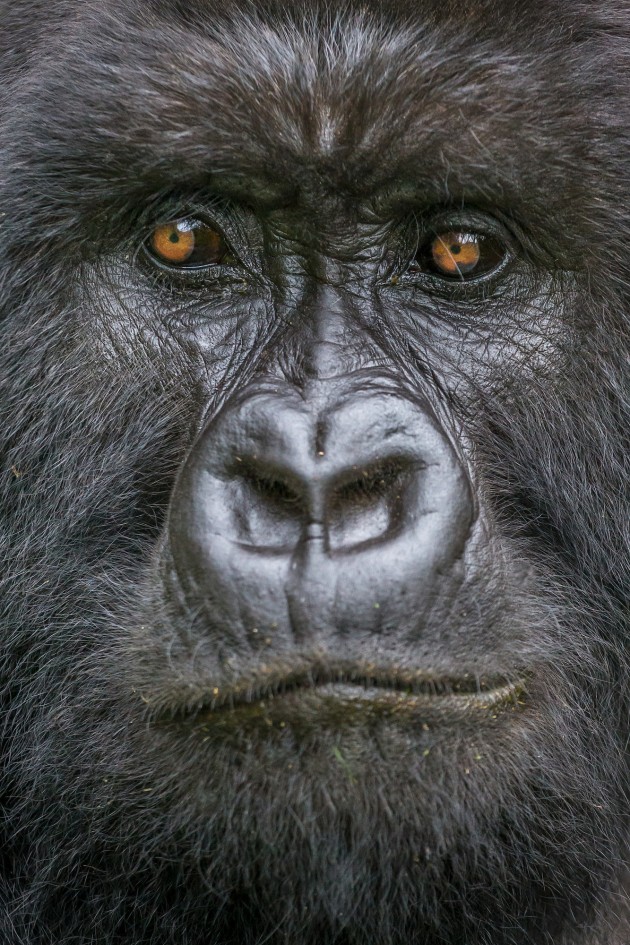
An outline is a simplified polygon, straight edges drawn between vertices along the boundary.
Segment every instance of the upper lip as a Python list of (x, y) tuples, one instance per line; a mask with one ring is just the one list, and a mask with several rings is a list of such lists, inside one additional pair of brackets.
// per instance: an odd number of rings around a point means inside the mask
[(383, 694), (396, 692), (411, 698), (450, 699), (479, 699), (506, 698), (523, 680), (523, 673), (506, 674), (502, 673), (483, 674), (466, 672), (461, 675), (436, 674), (399, 668), (351, 665), (313, 664), (288, 671), (286, 667), (266, 665), (262, 671), (256, 671), (222, 684), (218, 683), (188, 705), (187, 714), (202, 710), (220, 710), (272, 699), (300, 690), (310, 690), (337, 685), (352, 686), (383, 690)]

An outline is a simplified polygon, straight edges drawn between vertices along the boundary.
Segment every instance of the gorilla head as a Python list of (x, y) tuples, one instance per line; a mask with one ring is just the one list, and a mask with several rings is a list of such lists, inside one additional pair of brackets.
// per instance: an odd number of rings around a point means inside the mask
[(3, 942), (42, 945), (622, 945), (630, 938), (626, 908), (628, 682), (630, 249), (630, 25), (624, 3), (515, 5), (508, 0), (374, 0), (347, 4), (152, 0), (23, 2), (1, 7), (0, 346), (2, 794), (0, 920)]

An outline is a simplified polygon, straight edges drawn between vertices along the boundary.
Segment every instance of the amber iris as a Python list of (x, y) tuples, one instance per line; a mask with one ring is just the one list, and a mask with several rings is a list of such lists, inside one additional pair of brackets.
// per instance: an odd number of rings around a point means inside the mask
[(431, 238), (421, 249), (416, 258), (416, 265), (425, 271), (449, 280), (466, 281), (491, 273), (505, 260), (507, 252), (505, 246), (496, 237), (477, 232), (471, 232), (453, 230), (440, 232)]
[(432, 259), (436, 269), (445, 275), (454, 276), (470, 274), (479, 263), (481, 256), (481, 242), (477, 235), (470, 233), (447, 232), (436, 236), (432, 243), (431, 248)]
[(197, 268), (225, 263), (229, 248), (221, 234), (200, 220), (188, 218), (169, 222), (156, 227), (149, 239), (149, 247), (152, 253), (160, 262), (175, 268)]

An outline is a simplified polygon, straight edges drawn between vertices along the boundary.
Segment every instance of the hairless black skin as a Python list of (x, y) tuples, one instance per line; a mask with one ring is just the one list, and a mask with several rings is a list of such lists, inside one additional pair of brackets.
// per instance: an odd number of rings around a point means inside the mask
[(0, 940), (5, 945), (629, 945), (628, 826), (630, 697), (630, 19), (627, 3), (488, 0), (283, 0), (0, 0), (0, 707), (1, 711)]

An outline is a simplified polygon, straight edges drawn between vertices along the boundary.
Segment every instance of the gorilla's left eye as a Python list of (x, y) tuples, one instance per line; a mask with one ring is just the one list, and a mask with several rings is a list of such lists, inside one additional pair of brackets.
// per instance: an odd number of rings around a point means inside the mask
[(507, 249), (498, 238), (478, 232), (458, 231), (453, 230), (436, 233), (420, 247), (412, 268), (449, 280), (467, 281), (488, 275), (500, 267), (508, 255)]
[(233, 265), (234, 258), (229, 246), (221, 233), (200, 219), (194, 218), (184, 218), (163, 224), (155, 228), (145, 244), (149, 255), (161, 264), (177, 270), (195, 269), (218, 265)]

